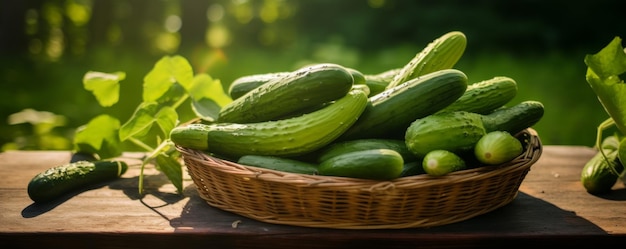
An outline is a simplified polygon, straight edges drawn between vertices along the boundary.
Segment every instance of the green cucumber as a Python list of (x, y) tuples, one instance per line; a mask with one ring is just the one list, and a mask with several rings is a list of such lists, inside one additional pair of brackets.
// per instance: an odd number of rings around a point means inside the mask
[(439, 112), (450, 111), (465, 111), (483, 114), (487, 114), (503, 106), (513, 99), (516, 95), (518, 90), (516, 81), (511, 78), (502, 76), (497, 76), (490, 79), (478, 82), (468, 85), (466, 92), (456, 101)]
[(364, 74), (358, 70), (357, 70), (353, 68), (345, 68), (349, 71), (353, 78), (353, 84), (359, 85), (363, 85), (367, 82), (366, 81)]
[(318, 171), (319, 175), (330, 176), (336, 176), (378, 180), (391, 180), (399, 177), (402, 172), (404, 164), (402, 156), (396, 151), (388, 149), (374, 149), (370, 150), (364, 150), (346, 153), (333, 157), (321, 162), (318, 167)]
[(374, 138), (370, 139), (362, 139), (343, 141), (329, 144), (319, 152), (318, 161), (319, 162), (327, 160), (332, 157), (351, 152), (374, 149), (390, 149), (400, 153), (405, 161), (413, 161), (417, 159), (408, 149), (403, 139), (377, 139)]
[(369, 98), (370, 104), (352, 127), (341, 136), (338, 140), (352, 140), (364, 138), (402, 138), (406, 129), (415, 120), (432, 114), (446, 107), (458, 99), (465, 91), (467, 87), (467, 76), (461, 71), (454, 69), (445, 69), (416, 78), (390, 89), (384, 91)]
[(286, 77), (291, 72), (276, 72), (274, 73), (256, 74), (243, 76), (236, 79), (230, 84), (228, 91), (229, 96), (233, 99), (236, 99), (244, 95), (248, 92), (268, 82), (279, 78)]
[(493, 131), (486, 134), (481, 138), (477, 142), (474, 148), (474, 153), (479, 162), (491, 165), (495, 165), (511, 161), (523, 152), (523, 147), (522, 142), (506, 131)]
[(624, 170), (624, 165), (619, 161), (618, 152), (619, 142), (616, 136), (609, 136), (604, 139), (600, 149), (603, 150), (604, 154), (599, 151), (585, 164), (581, 172), (580, 181), (587, 192), (594, 195), (603, 194), (609, 192), (618, 180), (620, 175)]
[(404, 163), (403, 169), (400, 175), (400, 177), (405, 177), (409, 176), (425, 174), (427, 172), (425, 172), (422, 164), (422, 160), (416, 160), (418, 161), (406, 162)]
[(300, 156), (322, 148), (335, 140), (355, 122), (364, 110), (368, 102), (366, 94), (360, 90), (353, 90), (341, 98), (319, 110), (299, 116), (287, 119), (246, 124), (228, 123), (214, 123), (208, 124), (198, 123), (175, 127), (170, 134), (172, 142), (183, 147), (211, 152), (218, 155), (237, 158), (246, 155)]
[(481, 116), (485, 128), (488, 132), (493, 131), (506, 131), (512, 134), (516, 134), (521, 131), (534, 125), (541, 120), (544, 114), (544, 105), (538, 101), (529, 100), (518, 103), (512, 106), (499, 108), (491, 113)]
[(310, 163), (294, 159), (275, 156), (249, 155), (244, 155), (238, 159), (237, 163), (245, 165), (263, 168), (285, 172), (293, 173), (308, 174), (317, 174), (317, 165)]
[(244, 95), (227, 104), (219, 111), (218, 122), (223, 123), (251, 123), (275, 120), (285, 115), (292, 114), (297, 111), (320, 105), (327, 102), (335, 100), (344, 96), (351, 88), (353, 84), (353, 77), (349, 71), (344, 67), (336, 64), (325, 63), (323, 64), (317, 64), (301, 68), (287, 75), (268, 82), (250, 91)]
[(29, 197), (35, 202), (48, 202), (56, 199), (68, 193), (92, 186), (101, 183), (119, 178), (123, 174), (127, 171), (128, 167), (126, 163), (122, 161), (78, 161), (50, 168), (45, 171), (38, 174), (32, 178), (28, 185), (27, 189)]
[(445, 150), (433, 150), (426, 154), (423, 160), (422, 165), (424, 170), (428, 175), (435, 176), (441, 176), (457, 171), (462, 170), (467, 168), (466, 164), (462, 158), (456, 154), (452, 152)]
[(418, 157), (422, 158), (431, 151), (436, 150), (444, 150), (459, 154), (472, 150), (477, 141), (487, 133), (482, 123), (481, 115), (462, 111), (455, 112), (446, 112), (434, 114), (414, 121), (406, 131), (405, 142), (409, 150)]
[(466, 35), (459, 31), (453, 31), (445, 34), (432, 41), (407, 64), (402, 69), (387, 86), (388, 89), (395, 87), (409, 80), (434, 72), (445, 69), (451, 69), (457, 63), (464, 53), (467, 43)]
[(364, 74), (365, 81), (365, 85), (369, 87), (371, 92), (370, 95), (371, 96), (375, 95), (385, 90), (389, 84), (393, 79), (398, 72), (400, 72), (401, 68), (395, 68), (376, 74)]
[(473, 152), (474, 147), (476, 143), (481, 137), (490, 132), (497, 131), (505, 131), (511, 134), (515, 134), (537, 123), (542, 117), (544, 112), (543, 105), (537, 101), (525, 101), (516, 105), (498, 110), (486, 115), (462, 111), (436, 113), (420, 119), (416, 119), (406, 130), (405, 139), (408, 148), (418, 157), (422, 157), (430, 151), (438, 149), (448, 150), (454, 153), (463, 154), (469, 151)]

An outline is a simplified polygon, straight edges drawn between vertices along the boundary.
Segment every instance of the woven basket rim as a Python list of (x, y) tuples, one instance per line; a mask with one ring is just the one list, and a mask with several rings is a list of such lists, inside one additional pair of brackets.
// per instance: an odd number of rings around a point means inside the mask
[[(468, 180), (474, 177), (484, 178), (489, 176), (490, 172), (498, 173), (503, 170), (516, 170), (515, 165), (522, 166), (529, 166), (537, 161), (541, 155), (542, 151), (542, 144), (535, 129), (528, 128), (515, 135), (518, 136), (527, 134), (530, 140), (526, 146), (524, 153), (509, 162), (497, 165), (484, 165), (464, 170), (453, 172), (443, 176), (435, 177), (425, 174), (403, 177), (390, 180), (376, 180), (352, 178), (348, 177), (327, 176), (293, 173), (245, 165), (219, 158), (198, 150), (182, 147), (177, 145), (176, 148), (183, 153), (187, 160), (213, 161), (212, 166), (219, 170), (235, 175), (243, 177), (252, 177), (269, 181), (273, 181), (282, 183), (286, 182), (297, 185), (331, 185), (358, 184), (373, 185), (385, 183), (400, 185), (404, 182), (421, 182), (426, 185), (435, 180), (434, 184), (441, 184), (442, 180), (454, 182)], [(522, 165), (515, 164), (521, 161), (525, 163)]]
[[(383, 229), (421, 227), (442, 225), (461, 221), (493, 210), (507, 204), (517, 196), (519, 186), (532, 165), (540, 158), (542, 151), (542, 144), (536, 131), (530, 127), (515, 135), (524, 141), (524, 152), (513, 160), (504, 164), (489, 166), (481, 166), (455, 172), (439, 177), (430, 176), (425, 174), (398, 178), (391, 180), (383, 181), (342, 177), (312, 175), (284, 172), (275, 170), (243, 165), (212, 156), (202, 151), (176, 146), (177, 150), (183, 155), (183, 159), (196, 186), (202, 198), (206, 200), (209, 205), (244, 216), (269, 223), (314, 227), (357, 229)], [(261, 182), (265, 185), (278, 185), (282, 188), (301, 189), (362, 194), (367, 193), (372, 196), (384, 196), (391, 191), (418, 192), (440, 187), (489, 182), (504, 175), (513, 175), (506, 187), (510, 189), (505, 195), (487, 206), (470, 212), (453, 215), (445, 218), (439, 217), (421, 218), (402, 222), (396, 221), (373, 223), (368, 221), (352, 220), (339, 220), (328, 221), (310, 220), (306, 217), (285, 217), (281, 214), (259, 212), (250, 207), (259, 203), (231, 204), (225, 203), (217, 198), (205, 192), (213, 187), (225, 188), (217, 183), (206, 180), (202, 174), (214, 174), (218, 174), (222, 177), (230, 177), (240, 179), (250, 179)], [(259, 195), (266, 196), (272, 193), (260, 192)], [(203, 172), (197, 173), (197, 169), (203, 171), (209, 169), (210, 173)], [(258, 190), (245, 188), (247, 192), (253, 192)], [(294, 196), (290, 198), (307, 198), (300, 196)]]

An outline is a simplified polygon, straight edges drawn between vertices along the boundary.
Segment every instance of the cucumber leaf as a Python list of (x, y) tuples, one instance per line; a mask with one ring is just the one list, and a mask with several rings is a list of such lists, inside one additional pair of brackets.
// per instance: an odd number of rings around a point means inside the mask
[(191, 85), (187, 90), (192, 99), (192, 109), (197, 116), (202, 119), (208, 121), (215, 121), (217, 118), (222, 107), (233, 100), (228, 96), (224, 90), (220, 80), (214, 79), (207, 74), (198, 74), (193, 80)]
[(626, 72), (626, 53), (621, 43), (622, 41), (620, 37), (615, 37), (607, 46), (597, 53), (592, 55), (586, 55), (584, 61), (588, 68), (586, 75), (586, 80), (595, 93), (606, 112), (613, 120), (617, 128), (622, 134), (626, 134), (626, 85), (620, 76)]
[(171, 86), (177, 82), (182, 85), (186, 89), (190, 88), (193, 78), (193, 71), (191, 66), (187, 60), (181, 56), (178, 55), (174, 56), (165, 56), (158, 61), (150, 72), (144, 77), (143, 90), (143, 102), (152, 102), (157, 100), (162, 96), (167, 93)]
[(171, 130), (175, 127), (178, 117), (178, 115), (174, 108), (167, 106), (161, 107), (155, 102), (142, 102), (128, 121), (122, 125), (119, 131), (119, 137), (122, 142), (132, 137), (138, 137), (147, 134), (155, 123), (157, 124), (163, 133), (164, 137), (168, 137)]
[(75, 134), (73, 143), (76, 151), (91, 154), (97, 154), (102, 159), (112, 158), (122, 154), (122, 148), (121, 143), (118, 137), (118, 131), (120, 127), (120, 123), (117, 118), (104, 114), (93, 118), (86, 125), (79, 128)]
[(89, 71), (84, 75), (83, 80), (83, 87), (87, 90), (92, 92), (101, 106), (106, 107), (111, 106), (117, 103), (119, 99), (119, 93), (120, 89), (119, 82), (125, 79), (126, 75), (124, 72), (117, 72), (110, 74), (101, 72)]
[(165, 174), (171, 182), (176, 188), (179, 193), (183, 193), (183, 189), (182, 182), (183, 182), (182, 175), (182, 166), (179, 161), (176, 155), (172, 155), (165, 153), (159, 153), (156, 157), (156, 164), (159, 170)]

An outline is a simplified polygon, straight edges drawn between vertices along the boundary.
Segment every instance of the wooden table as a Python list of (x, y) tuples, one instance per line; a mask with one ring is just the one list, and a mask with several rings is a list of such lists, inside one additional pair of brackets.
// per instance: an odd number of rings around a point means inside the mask
[[(139, 167), (134, 166), (120, 179), (103, 186), (71, 195), (56, 202), (43, 205), (35, 205), (28, 197), (26, 187), (32, 177), (47, 168), (69, 162), (72, 153), (65, 151), (11, 151), (0, 154), (0, 247), (7, 248), (235, 248), (411, 248), (421, 247), (442, 248), (502, 248), (506, 246), (595, 246), (624, 245), (626, 241), (626, 190), (622, 183), (617, 183), (611, 193), (601, 196), (587, 194), (579, 180), (582, 167), (596, 152), (591, 148), (579, 146), (544, 146), (542, 157), (531, 168), (521, 187), (518, 197), (507, 205), (494, 211), (465, 221), (443, 226), (427, 228), (380, 230), (349, 230), (310, 228), (269, 224), (249, 219), (211, 207), (199, 197), (190, 178), (186, 174), (184, 194), (179, 196), (167, 178), (151, 167), (144, 173), (146, 194), (142, 199), (137, 191)], [(135, 166), (136, 160), (128, 157), (139, 157), (138, 153), (126, 153), (123, 158)]]

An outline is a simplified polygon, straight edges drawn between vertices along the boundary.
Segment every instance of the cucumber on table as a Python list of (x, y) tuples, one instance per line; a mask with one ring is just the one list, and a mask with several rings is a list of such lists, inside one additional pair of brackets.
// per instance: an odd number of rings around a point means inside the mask
[(38, 174), (29, 182), (27, 189), (29, 197), (35, 202), (47, 202), (58, 198), (72, 191), (79, 190), (97, 184), (117, 179), (127, 171), (128, 167), (126, 163), (122, 161), (79, 161), (54, 167)]
[(603, 139), (600, 150), (603, 150), (604, 154), (599, 151), (585, 164), (581, 173), (580, 179), (583, 186), (588, 193), (596, 195), (609, 192), (615, 184), (624, 170), (624, 167), (618, 156), (618, 150), (620, 142), (618, 140), (616, 136), (610, 136)]

